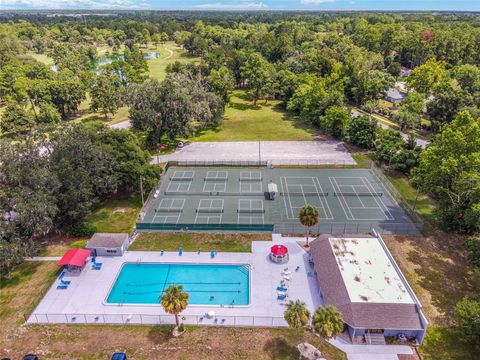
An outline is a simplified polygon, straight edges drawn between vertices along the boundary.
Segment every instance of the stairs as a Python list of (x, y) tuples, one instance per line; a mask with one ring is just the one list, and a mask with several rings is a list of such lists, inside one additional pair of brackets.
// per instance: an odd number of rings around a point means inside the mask
[(368, 345), (386, 345), (385, 338), (383, 334), (375, 333), (365, 333), (364, 338), (365, 336), (365, 340)]

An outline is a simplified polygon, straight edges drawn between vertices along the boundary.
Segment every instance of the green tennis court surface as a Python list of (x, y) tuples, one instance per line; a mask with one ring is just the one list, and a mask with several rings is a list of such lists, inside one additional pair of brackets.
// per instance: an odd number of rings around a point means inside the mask
[[(312, 232), (345, 233), (367, 232), (373, 227), (382, 232), (393, 233), (418, 233), (417, 228), (370, 170), (362, 169), (296, 169), (238, 168), (170, 167), (159, 186), (159, 196), (148, 204), (136, 229), (141, 230), (185, 230), (240, 231), (272, 231), (286, 233), (301, 233), (306, 229), (298, 223), (298, 215), (301, 208), (306, 204), (314, 205), (319, 210), (320, 216), (319, 224), (312, 228)], [(277, 185), (278, 191), (274, 200), (269, 200), (266, 193), (269, 182)]]

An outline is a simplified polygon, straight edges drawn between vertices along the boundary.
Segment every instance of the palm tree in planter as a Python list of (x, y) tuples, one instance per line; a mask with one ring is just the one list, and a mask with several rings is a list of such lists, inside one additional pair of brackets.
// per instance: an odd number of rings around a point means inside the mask
[(305, 303), (299, 300), (294, 301), (290, 301), (286, 306), (286, 310), (284, 313), (284, 318), (288, 324), (290, 328), (297, 329), (297, 333), (300, 328), (307, 326), (310, 319), (310, 313), (306, 307)]
[(189, 294), (183, 291), (183, 285), (170, 285), (167, 289), (163, 291), (165, 293), (160, 297), (161, 304), (167, 313), (175, 315), (176, 326), (175, 329), (178, 329), (179, 325), (179, 319), (178, 314), (186, 309), (188, 305)]
[(312, 205), (308, 204), (306, 204), (306, 205), (302, 207), (299, 213), (299, 219), (300, 223), (308, 228), (308, 230), (306, 238), (306, 244), (307, 248), (309, 246), (309, 242), (310, 228), (315, 225), (318, 224), (319, 220), (319, 213), (316, 207)]
[(325, 307), (319, 307), (315, 312), (313, 316), (312, 322), (314, 330), (318, 333), (323, 337), (328, 338), (335, 338), (343, 331), (344, 327), (344, 321), (341, 313), (335, 307), (331, 306)]

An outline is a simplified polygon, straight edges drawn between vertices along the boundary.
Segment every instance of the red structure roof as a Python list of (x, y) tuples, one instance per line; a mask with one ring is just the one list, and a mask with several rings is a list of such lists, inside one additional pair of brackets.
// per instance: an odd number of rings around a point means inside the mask
[(57, 264), (58, 266), (71, 265), (80, 267), (84, 265), (86, 260), (90, 255), (90, 251), (86, 249), (82, 249), (79, 248), (75, 249), (71, 249), (66, 252), (61, 259)]
[(287, 254), (288, 253), (288, 249), (286, 246), (282, 245), (275, 245), (271, 247), (271, 253), (277, 256), (282, 256)]

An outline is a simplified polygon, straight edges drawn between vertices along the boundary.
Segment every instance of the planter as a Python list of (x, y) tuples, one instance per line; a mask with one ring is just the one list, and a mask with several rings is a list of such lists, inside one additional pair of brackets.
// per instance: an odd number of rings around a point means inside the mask
[(175, 326), (173, 330), (172, 331), (172, 336), (174, 337), (178, 337), (182, 335), (186, 332), (186, 328), (184, 327), (182, 331), (179, 330), (179, 327)]

